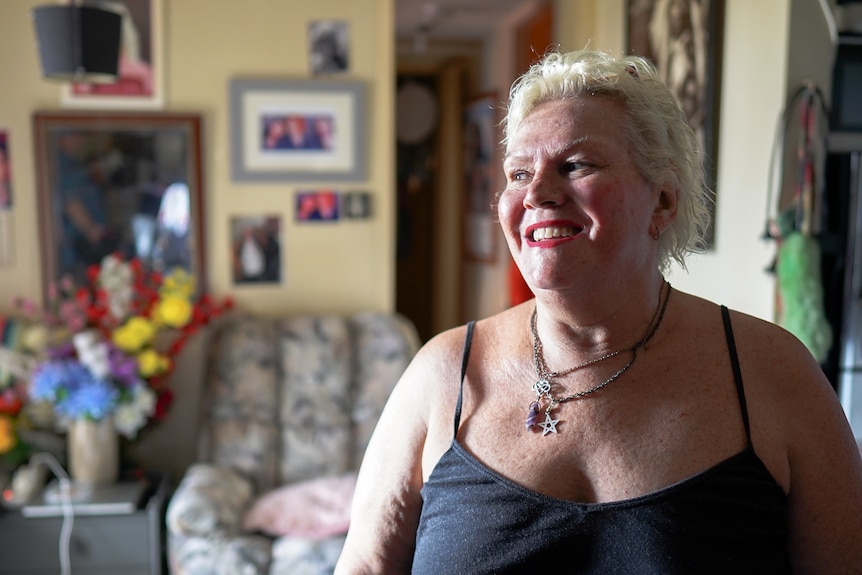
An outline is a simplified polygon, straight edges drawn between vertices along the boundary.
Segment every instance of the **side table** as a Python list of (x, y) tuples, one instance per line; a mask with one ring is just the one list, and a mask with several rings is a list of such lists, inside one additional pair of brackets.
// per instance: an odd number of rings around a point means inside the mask
[[(164, 514), (170, 487), (166, 476), (151, 477), (140, 503), (136, 509), (116, 512), (110, 509), (86, 508), (86, 504), (80, 504), (81, 510), (75, 512), (69, 548), (71, 570), (74, 575), (160, 575), (165, 572), (164, 545)], [(25, 509), (0, 511), (0, 575), (58, 575), (61, 565), (59, 553), (61, 530), (64, 518), (62, 513), (41, 513), (37, 506), (29, 508), (30, 513), (25, 513)]]

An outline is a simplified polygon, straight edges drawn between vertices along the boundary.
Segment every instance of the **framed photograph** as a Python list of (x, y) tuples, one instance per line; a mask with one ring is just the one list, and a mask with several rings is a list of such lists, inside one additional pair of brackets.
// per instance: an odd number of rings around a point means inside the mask
[(45, 293), (52, 283), (65, 276), (82, 283), (88, 266), (100, 263), (104, 256), (114, 252), (140, 260), (151, 269), (166, 271), (180, 267), (193, 274), (200, 289), (205, 289), (204, 199), (201, 158), (201, 118), (196, 114), (138, 112), (118, 114), (52, 111), (35, 113), (33, 117), (43, 284)]
[(345, 219), (369, 219), (371, 216), (371, 193), (363, 191), (344, 192), (341, 196), (341, 211)]
[(11, 209), (13, 205), (13, 185), (10, 153), (9, 136), (7, 131), (0, 129), (0, 211), (5, 211)]
[(263, 215), (259, 216), (237, 216), (232, 218), (230, 226), (231, 234), (232, 274), (234, 284), (278, 284), (282, 282), (281, 243), (281, 219), (276, 215)]
[(492, 95), (486, 95), (475, 100), (466, 107), (463, 120), (464, 188), (465, 192), (464, 205), (464, 253), (468, 260), (493, 263), (495, 261), (497, 229), (492, 203), (494, 194), (492, 166), (497, 166), (497, 142), (501, 141), (498, 136), (497, 99)]
[(304, 190), (296, 193), (295, 218), (297, 222), (336, 222), (340, 219), (339, 200), (339, 192), (332, 190)]
[[(720, 91), (724, 9), (724, 0), (683, 0), (672, 2), (657, 0), (627, 0), (628, 52), (648, 58), (655, 64), (660, 75), (677, 97), (700, 141), (705, 155), (705, 166), (708, 186), (715, 194), (715, 172), (718, 150), (719, 100)], [(714, 244), (714, 224), (708, 234), (708, 248)], [(715, 203), (710, 202), (710, 207), (714, 223)]]
[(308, 27), (309, 41), (310, 66), (313, 75), (338, 74), (346, 73), (349, 69), (349, 30), (347, 22), (332, 20), (320, 20), (311, 22)]
[(95, 84), (79, 83), (65, 84), (62, 89), (62, 104), (67, 107), (76, 107), (122, 109), (158, 109), (164, 106), (164, 56), (162, 26), (162, 0), (104, 0), (100, 5), (120, 13), (122, 18), (121, 47), (117, 81), (109, 84)]
[(331, 182), (360, 181), (366, 179), (366, 109), (364, 84), (352, 82), (309, 80), (236, 79), (230, 82), (231, 171), (234, 181), (275, 182), (295, 181), (310, 182)]

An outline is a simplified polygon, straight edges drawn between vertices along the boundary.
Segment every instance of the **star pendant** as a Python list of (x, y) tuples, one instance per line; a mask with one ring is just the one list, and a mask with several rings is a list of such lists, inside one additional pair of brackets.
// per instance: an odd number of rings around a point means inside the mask
[(550, 433), (557, 434), (556, 425), (560, 420), (551, 418), (550, 414), (546, 413), (546, 417), (545, 421), (539, 424), (543, 430), (543, 437)]

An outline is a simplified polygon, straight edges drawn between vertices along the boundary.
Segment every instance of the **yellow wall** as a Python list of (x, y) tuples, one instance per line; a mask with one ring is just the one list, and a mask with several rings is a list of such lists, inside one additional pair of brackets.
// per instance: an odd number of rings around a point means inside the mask
[[(716, 243), (713, 250), (689, 258), (687, 271), (675, 267), (668, 278), (676, 287), (768, 320), (774, 319), (774, 278), (765, 271), (771, 262), (775, 246), (761, 240), (765, 223), (769, 169), (773, 138), (786, 96), (791, 0), (725, 0), (725, 11), (717, 183)], [(557, 0), (557, 32), (562, 49), (578, 49), (585, 46), (617, 52), (625, 50), (625, 0)], [(810, 60), (828, 69), (830, 55), (821, 52), (821, 56)], [(797, 38), (796, 49), (807, 49), (811, 39)], [(815, 70), (793, 67), (793, 74), (806, 76)]]
[[(308, 3), (297, 0), (164, 0), (167, 110), (201, 111), (205, 121), (204, 153), (210, 286), (219, 296), (232, 292), (242, 307), (270, 313), (298, 310), (346, 311), (364, 308), (390, 310), (394, 301), (394, 52), (393, 0), (317, 0)], [(369, 178), (350, 189), (368, 189), (373, 195), (373, 219), (330, 226), (297, 228), (292, 222), (292, 184), (237, 184), (229, 176), (228, 79), (239, 76), (307, 77), (306, 23), (318, 18), (339, 18), (350, 23), (352, 68), (349, 78), (366, 82), (369, 90), (368, 129)], [(762, 241), (772, 139), (786, 94), (791, 0), (727, 0), (718, 175), (717, 233), (715, 250), (691, 259), (688, 273), (675, 269), (670, 278), (675, 286), (770, 320), (773, 314), (773, 278), (765, 271), (775, 247)], [(0, 314), (7, 309), (13, 294), (38, 294), (41, 285), (30, 117), (35, 109), (60, 107), (59, 87), (41, 80), (29, 12), (32, 7), (48, 0), (0, 0), (0, 128), (10, 132), (15, 189), (14, 230), (15, 263), (0, 269)], [(282, 287), (232, 289), (228, 264), (228, 222), (231, 215), (279, 212), (284, 222), (286, 284)], [(169, 421), (155, 432), (146, 453), (176, 473), (194, 451), (200, 343), (197, 350), (185, 355), (171, 385), (178, 397)], [(589, 46), (620, 52), (624, 47), (624, 0), (557, 0), (557, 36), (563, 50)], [(501, 304), (503, 276), (481, 288), (493, 307)], [(498, 92), (504, 96), (509, 87), (502, 81)], [(166, 455), (162, 445), (171, 445), (172, 455)]]
[[(203, 159), (209, 287), (218, 295), (232, 294), (242, 308), (264, 312), (307, 311), (345, 312), (368, 309), (389, 311), (394, 308), (394, 150), (393, 125), (394, 39), (393, 0), (317, 0), (308, 3), (295, 0), (162, 0), (166, 61), (165, 110), (200, 112), (204, 121)], [(341, 78), (365, 82), (368, 91), (367, 124), (368, 180), (337, 186), (337, 189), (370, 191), (374, 210), (370, 220), (343, 221), (337, 225), (294, 225), (292, 203), (297, 184), (290, 183), (233, 183), (229, 171), (230, 148), (228, 82), (233, 77), (267, 77), (297, 79), (310, 77), (306, 25), (316, 19), (337, 19), (349, 23), (351, 71)], [(42, 280), (39, 261), (34, 168), (30, 120), (33, 110), (60, 108), (60, 87), (41, 79), (30, 9), (53, 0), (3, 0), (0, 4), (0, 129), (9, 130), (14, 178), (13, 243), (14, 263), (0, 269), (0, 313), (9, 310), (12, 296), (39, 294)], [(235, 288), (231, 282), (229, 255), (229, 221), (232, 216), (262, 214), (280, 214), (283, 224), (283, 254), (284, 286)]]
[[(162, 0), (165, 49), (165, 110), (198, 112), (204, 117), (203, 156), (209, 289), (218, 295), (232, 294), (240, 308), (271, 314), (295, 311), (342, 313), (367, 309), (385, 311), (394, 309), (394, 41), (393, 0), (316, 0), (309, 2), (294, 0)], [(368, 179), (342, 188), (372, 193), (372, 218), (364, 221), (344, 221), (336, 225), (294, 225), (292, 205), (295, 183), (255, 184), (232, 182), (229, 171), (230, 150), (228, 80), (235, 77), (267, 77), (297, 79), (309, 77), (306, 25), (310, 20), (338, 19), (349, 23), (351, 72), (341, 78), (362, 81), (367, 87), (367, 136)], [(0, 269), (0, 314), (10, 311), (13, 296), (39, 297), (41, 284), (31, 116), (34, 110), (60, 108), (60, 87), (40, 78), (36, 42), (30, 16), (31, 8), (54, 0), (0, 0), (0, 128), (9, 131), (14, 182), (14, 209), (8, 214), (13, 222), (14, 263)], [(197, 444), (197, 420), (206, 334), (198, 334), (184, 351), (168, 384), (176, 396), (167, 419), (154, 428), (135, 447), (134, 457), (143, 466), (167, 471), (178, 477), (195, 456)], [(262, 213), (282, 216), (284, 286), (233, 288), (230, 274), (229, 218), (235, 215), (254, 215)]]

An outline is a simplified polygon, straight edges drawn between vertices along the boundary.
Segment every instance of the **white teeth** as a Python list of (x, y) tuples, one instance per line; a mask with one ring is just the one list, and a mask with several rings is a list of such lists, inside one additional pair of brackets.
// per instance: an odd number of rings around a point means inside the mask
[(567, 226), (562, 227), (556, 227), (538, 228), (533, 231), (532, 236), (534, 241), (540, 241), (554, 238), (567, 237), (575, 235), (574, 228)]

